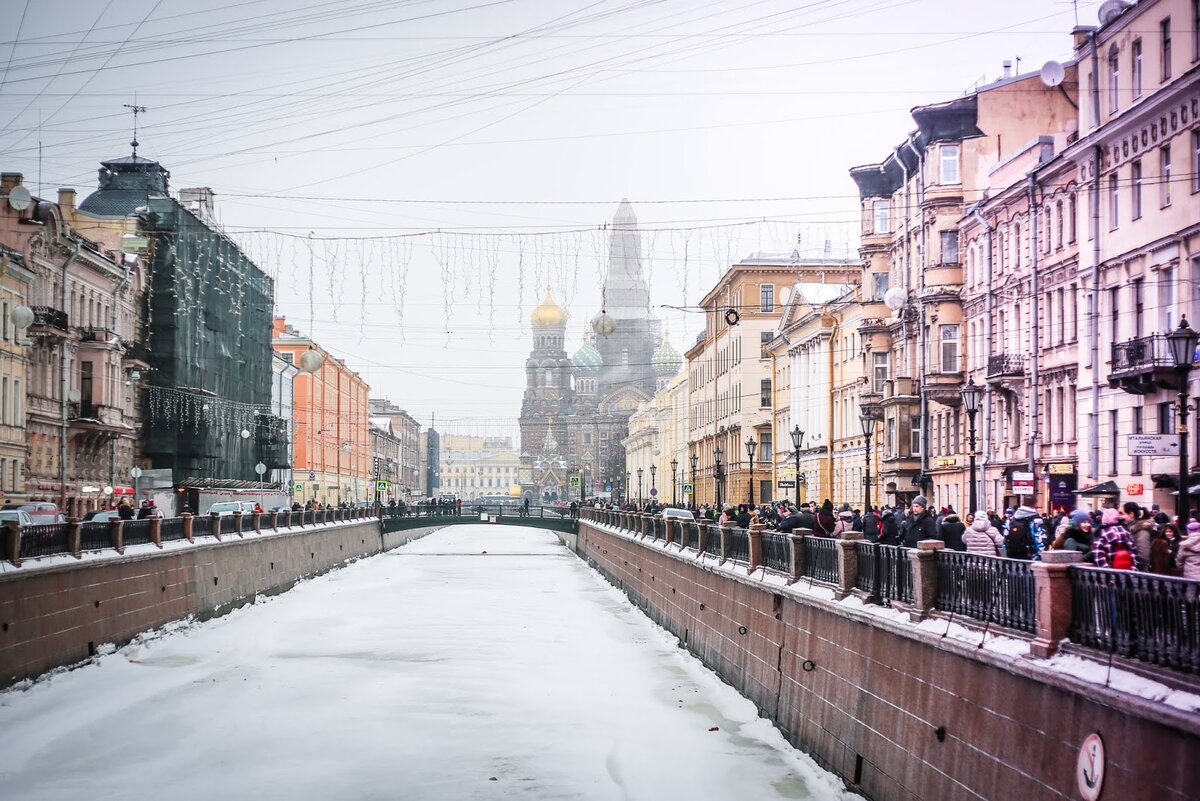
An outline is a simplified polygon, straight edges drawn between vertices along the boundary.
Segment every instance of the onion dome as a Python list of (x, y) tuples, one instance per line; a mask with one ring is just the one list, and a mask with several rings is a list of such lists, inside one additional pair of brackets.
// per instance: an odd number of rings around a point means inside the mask
[(565, 325), (567, 317), (565, 310), (555, 303), (548, 286), (545, 298), (541, 304), (533, 312), (530, 319), (532, 325), (536, 327), (552, 327)]
[(659, 347), (652, 356), (651, 363), (655, 373), (659, 375), (674, 375), (681, 369), (683, 360), (680, 354), (673, 347), (665, 336)]
[(591, 341), (585, 336), (581, 346), (572, 357), (572, 364), (578, 370), (584, 372), (595, 372), (599, 371), (603, 364), (603, 358), (601, 354)]

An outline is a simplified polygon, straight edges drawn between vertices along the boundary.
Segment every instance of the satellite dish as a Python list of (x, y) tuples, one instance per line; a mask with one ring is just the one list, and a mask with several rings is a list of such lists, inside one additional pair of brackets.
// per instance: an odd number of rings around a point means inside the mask
[(907, 301), (907, 292), (903, 289), (899, 287), (894, 287), (889, 289), (885, 292), (883, 300), (885, 305), (892, 311), (898, 311), (906, 305)]
[(68, 401), (72, 403), (76, 403), (80, 402), (81, 398), (81, 393), (79, 389), (73, 389), (68, 392)]
[(10, 189), (8, 196), (9, 205), (16, 211), (22, 211), (29, 207), (32, 201), (32, 196), (28, 189), (22, 185), (16, 185)]
[(1107, 25), (1121, 15), (1132, 5), (1121, 0), (1106, 0), (1106, 2), (1102, 3), (1098, 11), (1098, 17), (1101, 25)]
[(1052, 87), (1060, 85), (1063, 81), (1065, 77), (1065, 70), (1062, 64), (1054, 60), (1050, 60), (1043, 65), (1040, 71), (1040, 76), (1043, 83), (1048, 87)]

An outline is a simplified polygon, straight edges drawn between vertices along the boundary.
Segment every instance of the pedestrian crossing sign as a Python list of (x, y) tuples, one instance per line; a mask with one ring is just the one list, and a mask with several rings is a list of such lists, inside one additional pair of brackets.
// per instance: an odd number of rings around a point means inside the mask
[(683, 494), (688, 495), (694, 494), (694, 485), (689, 482), (683, 484)]
[(295, 482), (294, 485), (294, 494), (303, 494), (304, 490), (304, 484), (301, 482)]
[(375, 482), (375, 488), (377, 492), (384, 493), (388, 492), (389, 486), (389, 482), (386, 480), (379, 480)]
[(581, 484), (580, 476), (576, 474), (570, 476), (570, 486), (575, 487), (579, 487)]

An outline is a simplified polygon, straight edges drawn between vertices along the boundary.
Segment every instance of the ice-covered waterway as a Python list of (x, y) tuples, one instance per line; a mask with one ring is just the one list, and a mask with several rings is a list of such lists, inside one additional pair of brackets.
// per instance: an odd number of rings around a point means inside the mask
[(0, 797), (25, 801), (68, 799), (445, 799), (691, 799), (851, 799), (836, 778), (791, 747), (753, 708), (544, 530), (466, 524), (446, 529), (392, 552), (353, 564), (214, 621), (177, 624), (76, 668), (0, 694)]

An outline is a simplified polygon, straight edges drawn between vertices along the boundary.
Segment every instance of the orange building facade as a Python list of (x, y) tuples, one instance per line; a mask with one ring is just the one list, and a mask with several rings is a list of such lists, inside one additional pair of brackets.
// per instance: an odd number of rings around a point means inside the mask
[(294, 460), (292, 498), (301, 503), (314, 500), (324, 505), (372, 500), (374, 495), (369, 448), (369, 385), (343, 362), (324, 351), (316, 342), (287, 323), (285, 318), (275, 318), (273, 329), (273, 348), (284, 360), (299, 366), (303, 355), (311, 348), (321, 355), (322, 363), (315, 372), (300, 371), (294, 380), (293, 392), (294, 412)]

